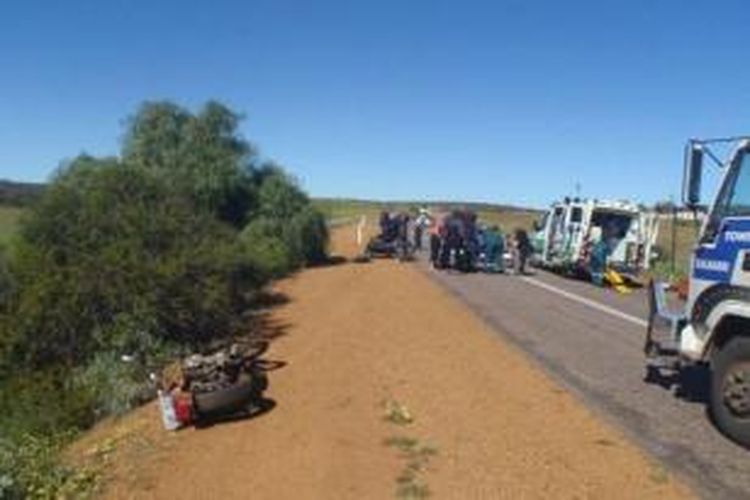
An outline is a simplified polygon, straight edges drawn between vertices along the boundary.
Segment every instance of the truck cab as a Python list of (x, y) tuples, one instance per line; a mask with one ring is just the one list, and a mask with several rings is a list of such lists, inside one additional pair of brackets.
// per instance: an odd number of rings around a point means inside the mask
[[(704, 158), (709, 157), (722, 164), (723, 175), (718, 191), (703, 224), (691, 257), (688, 298), (682, 311), (670, 311), (665, 304), (663, 283), (653, 282), (649, 286), (650, 312), (645, 349), (650, 359), (673, 359), (671, 367), (678, 370), (697, 363), (705, 365), (709, 369), (711, 384), (709, 409), (718, 428), (729, 437), (746, 447), (750, 447), (750, 138), (733, 138), (713, 140), (691, 140), (687, 146), (683, 199), (688, 208), (699, 209)], [(736, 145), (727, 162), (720, 162), (710, 149), (711, 143), (733, 140)], [(668, 329), (667, 333), (658, 333), (660, 327)]]

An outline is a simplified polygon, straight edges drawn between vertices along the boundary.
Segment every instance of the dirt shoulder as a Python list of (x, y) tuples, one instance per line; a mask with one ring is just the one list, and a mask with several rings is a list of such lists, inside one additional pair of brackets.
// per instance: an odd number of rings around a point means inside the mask
[[(109, 471), (115, 477), (105, 493), (112, 498), (322, 498), (394, 498), (399, 475), (402, 482), (402, 497), (418, 497), (427, 485), (434, 498), (672, 498), (690, 496), (689, 491), (530, 364), (518, 351), (502, 342), (480, 320), (411, 265), (384, 260), (366, 264), (346, 264), (309, 270), (278, 284), (276, 290), (290, 299), (271, 315), (284, 334), (273, 343), (269, 357), (289, 363), (271, 374), (269, 395), (278, 405), (262, 417), (169, 434), (159, 429), (155, 406), (150, 406), (89, 436), (88, 444), (135, 433), (144, 444), (113, 454)], [(354, 255), (353, 229), (340, 229), (335, 233), (338, 252)]]

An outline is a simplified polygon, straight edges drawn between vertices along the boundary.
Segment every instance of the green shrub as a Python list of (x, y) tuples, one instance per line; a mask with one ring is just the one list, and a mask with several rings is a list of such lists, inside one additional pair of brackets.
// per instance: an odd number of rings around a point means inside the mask
[(187, 195), (198, 208), (208, 210), (222, 220), (239, 229), (246, 223), (250, 210), (254, 208), (256, 201), (255, 184), (250, 166), (256, 156), (253, 146), (239, 135), (238, 128), (242, 116), (219, 103), (210, 100), (197, 114), (170, 102), (145, 102), (129, 120), (122, 153), (125, 162), (147, 170), (165, 179), (171, 187)]
[(306, 194), (300, 189), (296, 181), (275, 164), (267, 164), (257, 171), (256, 178), (258, 185), (258, 214), (272, 220), (285, 222), (309, 205), (310, 201)]
[(45, 435), (53, 434), (62, 429), (84, 428), (94, 422), (94, 396), (88, 389), (73, 384), (68, 372), (58, 368), (49, 370), (17, 371), (11, 376), (5, 376), (0, 383), (0, 406), (3, 410), (0, 414), (0, 437), (13, 437), (27, 433)]
[(0, 441), (0, 498), (18, 499), (27, 498), (80, 498), (90, 485), (90, 481), (76, 471), (62, 465), (59, 461), (59, 452), (73, 434), (61, 430), (90, 424), (95, 416), (91, 411), (91, 398), (89, 392), (72, 387), (63, 371), (55, 370), (43, 372), (18, 372), (11, 378), (4, 378), (0, 384)]
[(5, 247), (0, 243), (0, 315), (9, 307), (9, 302), (15, 288), (15, 284), (11, 269), (10, 258)]
[(153, 397), (151, 386), (148, 382), (148, 371), (138, 360), (124, 361), (121, 356), (113, 352), (104, 352), (95, 354), (92, 360), (73, 375), (73, 385), (91, 396), (91, 406), (96, 419), (111, 415), (120, 415)]
[(86, 498), (94, 487), (95, 473), (66, 466), (60, 462), (59, 455), (62, 448), (71, 436), (66, 433), (59, 433), (50, 436), (27, 434), (19, 435), (15, 440), (0, 437), (0, 498), (12, 500), (17, 499), (37, 499)]
[(251, 221), (243, 233), (243, 239), (246, 245), (260, 245), (262, 254), (271, 256), (271, 260), (277, 265), (284, 261), (283, 272), (287, 272), (304, 265), (319, 263), (325, 260), (328, 241), (328, 231), (324, 216), (314, 208), (306, 194), (300, 189), (295, 180), (275, 165), (267, 165), (258, 171), (255, 181), (259, 183), (258, 194), (259, 204), (257, 217)]
[(257, 265), (263, 275), (270, 278), (281, 276), (291, 270), (292, 266), (290, 251), (282, 236), (282, 230), (277, 222), (264, 217), (258, 217), (247, 225), (240, 235), (240, 240), (249, 259)]
[[(151, 173), (114, 162), (81, 158), (61, 173), (23, 223), (17, 261), (18, 267), (19, 297), (13, 320), (15, 354), (19, 361), (33, 364), (60, 363), (75, 366), (86, 362), (94, 352), (120, 350), (131, 354), (143, 346), (143, 339), (135, 334), (143, 330), (159, 341), (195, 346), (215, 336), (230, 333), (244, 305), (243, 293), (260, 285), (263, 281), (250, 259), (244, 255), (233, 230), (206, 212), (196, 211), (188, 200), (173, 192)], [(128, 315), (133, 329), (112, 327), (121, 315)]]
[(327, 258), (327, 249), (329, 236), (328, 229), (324, 216), (319, 211), (308, 205), (292, 217), (286, 229), (286, 239), (295, 261), (301, 264), (318, 264), (324, 262)]
[(327, 257), (328, 229), (323, 216), (310, 206), (306, 206), (287, 219), (276, 219), (266, 216), (261, 216), (251, 221), (242, 232), (240, 237), (249, 258), (259, 269), (263, 275), (272, 278), (279, 277), (302, 266), (324, 262)]

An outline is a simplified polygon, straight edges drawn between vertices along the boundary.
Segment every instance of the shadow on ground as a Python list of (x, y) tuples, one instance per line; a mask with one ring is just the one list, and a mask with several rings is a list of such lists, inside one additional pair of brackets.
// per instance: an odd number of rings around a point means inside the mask
[(643, 382), (659, 386), (668, 391), (674, 391), (674, 396), (687, 402), (704, 404), (708, 403), (710, 387), (709, 380), (709, 371), (707, 367), (701, 366), (689, 366), (683, 367), (679, 370), (666, 369), (655, 366), (649, 366)]
[(273, 410), (277, 405), (275, 400), (268, 398), (263, 398), (246, 410), (230, 414), (207, 417), (202, 418), (194, 423), (195, 429), (204, 429), (209, 428), (217, 424), (227, 423), (253, 419), (263, 416)]
[(313, 268), (328, 267), (336, 266), (348, 263), (350, 261), (346, 257), (338, 255), (332, 255), (325, 260), (319, 263), (311, 264), (309, 267)]
[(287, 334), (288, 329), (291, 325), (273, 318), (273, 313), (277, 308), (285, 306), (291, 302), (288, 296), (282, 293), (269, 290), (265, 290), (253, 298), (250, 309), (245, 313), (245, 321), (248, 326), (248, 336), (254, 340), (265, 342), (270, 342)]

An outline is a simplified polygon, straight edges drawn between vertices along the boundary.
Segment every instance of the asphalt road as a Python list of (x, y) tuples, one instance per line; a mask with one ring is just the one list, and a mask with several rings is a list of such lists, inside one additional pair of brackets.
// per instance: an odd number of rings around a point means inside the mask
[(645, 328), (646, 300), (643, 290), (625, 296), (539, 270), (531, 277), (476, 274), (464, 275), (429, 270), (426, 264), (420, 264), (439, 283), (484, 318), (500, 335), (516, 344), (554, 378), (582, 399), (590, 408), (624, 430), (626, 434), (669, 469), (679, 475), (702, 496), (708, 498), (750, 498), (750, 452), (727, 440), (712, 425), (705, 411), (706, 375), (698, 370), (679, 380), (674, 377), (657, 378), (647, 375), (642, 348)]

